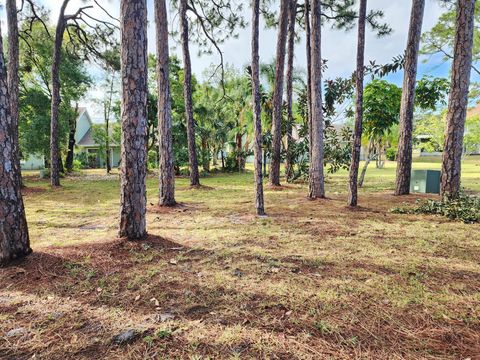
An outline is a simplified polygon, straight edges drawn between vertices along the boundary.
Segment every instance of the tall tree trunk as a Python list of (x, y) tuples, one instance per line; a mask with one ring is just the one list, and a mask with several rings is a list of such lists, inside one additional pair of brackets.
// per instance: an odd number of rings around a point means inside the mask
[(111, 170), (111, 159), (110, 136), (110, 120), (112, 105), (113, 91), (115, 76), (115, 72), (112, 68), (112, 76), (110, 82), (109, 97), (106, 105), (105, 114), (105, 123), (106, 139), (105, 143), (106, 167), (107, 174), (110, 174)]
[(217, 146), (214, 146), (212, 150), (213, 152), (212, 160), (212, 164), (215, 168), (218, 164), (218, 150)]
[(193, 113), (192, 86), (191, 82), (192, 78), (191, 62), (189, 46), (189, 27), (187, 13), (187, 0), (180, 0), (180, 11), (181, 37), (184, 68), (184, 87), (185, 111), (187, 126), (188, 154), (189, 152), (190, 182), (191, 187), (200, 185), (197, 156), (196, 152), (195, 133), (195, 125)]
[(121, 203), (119, 236), (132, 240), (145, 238), (146, 234), (146, 180), (147, 158), (147, 43), (147, 7), (146, 0), (121, 0), (120, 22), (121, 28), (121, 61), (122, 95), (121, 117), (122, 121), (121, 162)]
[(19, 131), (18, 127), (19, 121), (19, 36), (16, 0), (6, 0), (6, 6), (8, 29), (8, 63), (7, 78), (10, 101), (10, 118), (12, 123), (14, 154), (14, 163), (17, 170), (16, 174), (18, 175), (17, 181), (22, 185), (20, 158), (20, 154)]
[(175, 177), (173, 153), (172, 122), (169, 71), (168, 23), (167, 14), (166, 0), (155, 0), (155, 9), (157, 48), (157, 71), (158, 101), (158, 113), (159, 125), (158, 124), (159, 137), (159, 206), (173, 206), (176, 204), (175, 197)]
[(253, 0), (252, 9), (252, 89), (253, 105), (254, 127), (254, 171), (255, 193), (255, 203), (257, 214), (261, 216), (265, 215), (263, 184), (262, 161), (262, 133), (261, 110), (260, 78), (259, 71), (259, 36), (260, 0)]
[(277, 40), (276, 65), (275, 85), (273, 99), (272, 139), (272, 150), (270, 170), (270, 184), (276, 186), (280, 186), (281, 147), (282, 133), (282, 117), (283, 99), (284, 79), (286, 48), (288, 21), (288, 16), (291, 0), (281, 0), (281, 4), (278, 35)]
[(442, 164), (441, 189), (442, 195), (449, 198), (454, 198), (458, 197), (460, 191), (461, 175), (461, 162), (463, 147), (463, 140), (465, 125), (471, 71), (474, 25), (475, 0), (458, 0), (457, 7), (456, 30), (454, 50), (454, 58), (452, 68), (451, 87), (448, 110), (446, 121), (447, 125)]
[(358, 185), (359, 187), (363, 187), (363, 185), (368, 167), (371, 161), (377, 157), (375, 144), (374, 140), (370, 140), (368, 147), (368, 151), (366, 160), (361, 173), (358, 181)]
[(242, 156), (243, 148), (242, 144), (243, 138), (242, 140), (243, 137), (241, 133), (237, 133), (235, 139), (236, 139), (236, 143), (237, 161), (238, 171), (241, 172), (243, 171), (243, 160)]
[(50, 145), (51, 169), (51, 186), (60, 186), (60, 176), (59, 161), (60, 153), (58, 133), (59, 120), (60, 92), (60, 81), (59, 77), (61, 54), (64, 32), (66, 27), (65, 10), (70, 0), (64, 0), (61, 6), (56, 28), (54, 44), (53, 58), (51, 70), (52, 98), (51, 101), (51, 122)]
[(311, 158), (312, 140), (312, 103), (311, 80), (312, 79), (311, 72), (312, 68), (311, 57), (311, 18), (310, 11), (311, 5), (310, 0), (305, 0), (305, 21), (306, 43), (307, 72), (307, 117), (308, 125), (309, 133), (308, 131), (309, 141), (309, 155)]
[(324, 131), (322, 100), (322, 80), (321, 67), (322, 63), (321, 54), (321, 4), (320, 0), (312, 0), (312, 20), (311, 24), (312, 28), (311, 40), (312, 64), (311, 79), (312, 101), (312, 118), (311, 137), (312, 137), (309, 182), (309, 197), (313, 199), (325, 197), (324, 174), (324, 144), (323, 129)]
[(286, 178), (288, 182), (292, 176), (292, 154), (293, 140), (292, 136), (293, 116), (293, 80), (294, 62), (295, 40), (295, 31), (297, 8), (297, 0), (291, 0), (290, 4), (288, 26), (288, 42), (287, 49), (288, 54), (286, 87), (287, 107), (287, 126), (286, 167)]
[(352, 156), (350, 168), (348, 205), (354, 207), (358, 205), (358, 177), (360, 161), (363, 115), (363, 98), (364, 66), (365, 38), (367, 0), (360, 0), (357, 47), (357, 58), (356, 81), (356, 113), (354, 134), (352, 150)]
[(106, 170), (107, 174), (110, 174), (111, 170), (111, 155), (110, 142), (110, 138), (109, 131), (110, 133), (109, 126), (109, 119), (107, 118), (105, 122), (106, 139), (105, 144), (105, 152), (106, 162), (105, 167), (106, 165)]
[(28, 229), (19, 179), (18, 168), (15, 163), (16, 157), (16, 148), (14, 144), (15, 139), (13, 122), (10, 116), (10, 103), (7, 80), (1, 33), (0, 28), (0, 265), (5, 264), (14, 259), (26, 256), (32, 251), (30, 247)]
[(267, 151), (265, 148), (263, 151), (263, 174), (267, 174), (267, 166), (268, 156)]
[(78, 114), (78, 103), (77, 103), (75, 108), (75, 112), (74, 116), (69, 122), (69, 133), (68, 150), (66, 158), (65, 165), (67, 172), (72, 172), (73, 170), (74, 150), (76, 142), (75, 138), (76, 130), (76, 125)]
[(208, 172), (210, 171), (210, 153), (209, 148), (208, 139), (204, 137), (203, 136), (201, 140), (202, 152), (202, 165), (203, 171)]
[(419, 47), (420, 43), (425, 4), (425, 0), (413, 0), (411, 14), (409, 31), (406, 51), (403, 88), (400, 117), (400, 133), (398, 149), (396, 183), (395, 195), (407, 195), (410, 191), (410, 187), (412, 164), (413, 138), (413, 120), (416, 80), (418, 63)]

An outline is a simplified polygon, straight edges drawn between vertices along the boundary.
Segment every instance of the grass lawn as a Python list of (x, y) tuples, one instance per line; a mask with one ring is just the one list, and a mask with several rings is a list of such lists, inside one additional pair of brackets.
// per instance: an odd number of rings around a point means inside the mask
[[(438, 217), (394, 214), (389, 211), (393, 207), (408, 206), (421, 196), (395, 197), (391, 195), (394, 184), (395, 164), (389, 162), (383, 170), (370, 168), (360, 196), (361, 208), (354, 210), (346, 209), (347, 179), (345, 171), (329, 176), (327, 182), (328, 200), (310, 201), (306, 198), (307, 185), (288, 185), (281, 189), (266, 188), (267, 218), (254, 217), (252, 173), (217, 175), (202, 179), (204, 189), (189, 189), (186, 179), (177, 179), (177, 196), (180, 206), (170, 210), (155, 208), (158, 182), (153, 175), (148, 181), (148, 229), (151, 236), (143, 242), (131, 243), (116, 239), (119, 201), (118, 175), (104, 176), (102, 171), (90, 171), (64, 180), (61, 189), (50, 190), (47, 181), (35, 179), (36, 174), (26, 174), (25, 202), (34, 253), (25, 260), (0, 271), (0, 359), (91, 359), (468, 359), (480, 359), (480, 224), (468, 225)], [(464, 187), (474, 192), (480, 192), (480, 158), (466, 160), (463, 169)], [(415, 169), (440, 169), (438, 159), (425, 159), (414, 162)], [(118, 344), (113, 337), (130, 329), (135, 330), (135, 337), (127, 343)]]

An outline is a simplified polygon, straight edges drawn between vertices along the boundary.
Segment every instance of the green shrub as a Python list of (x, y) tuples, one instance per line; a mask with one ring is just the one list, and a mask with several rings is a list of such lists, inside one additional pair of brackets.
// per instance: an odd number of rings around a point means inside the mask
[(150, 150), (148, 153), (148, 170), (153, 170), (158, 168), (158, 163), (157, 152), (153, 150)]
[(465, 223), (475, 223), (480, 222), (480, 198), (475, 196), (470, 196), (462, 192), (457, 199), (450, 199), (446, 198), (440, 201), (430, 200), (432, 199), (424, 200), (417, 200), (417, 206), (412, 209), (404, 208), (395, 208), (391, 210), (393, 213), (406, 214), (428, 214), (444, 216), (451, 220), (457, 220), (462, 221)]
[(73, 171), (79, 171), (84, 168), (84, 167), (81, 161), (77, 159), (73, 160), (73, 168), (72, 166)]
[(397, 157), (397, 149), (393, 148), (388, 148), (386, 151), (386, 156), (387, 160), (391, 161), (395, 161)]

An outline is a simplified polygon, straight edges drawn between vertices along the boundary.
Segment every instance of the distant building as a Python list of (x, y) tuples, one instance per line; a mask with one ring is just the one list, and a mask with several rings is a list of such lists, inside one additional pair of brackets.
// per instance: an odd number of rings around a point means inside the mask
[[(78, 157), (82, 154), (85, 154), (91, 168), (101, 168), (105, 167), (105, 163), (103, 154), (100, 154), (100, 145), (94, 141), (93, 132), (93, 123), (87, 109), (82, 107), (78, 109), (78, 116), (76, 122), (76, 128), (75, 139), (76, 143), (75, 150), (75, 156)], [(22, 170), (39, 170), (45, 168), (45, 157), (33, 154), (27, 156), (21, 163)], [(110, 160), (112, 168), (118, 166), (120, 161), (120, 144), (110, 143), (111, 153)]]

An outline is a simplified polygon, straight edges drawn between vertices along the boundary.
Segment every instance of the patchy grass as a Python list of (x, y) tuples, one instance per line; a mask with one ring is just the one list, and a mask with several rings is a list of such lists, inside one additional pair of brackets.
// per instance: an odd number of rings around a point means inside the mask
[[(480, 226), (449, 222), (441, 217), (391, 214), (389, 208), (414, 203), (419, 196), (393, 197), (394, 164), (388, 163), (384, 170), (370, 169), (360, 197), (361, 208), (354, 210), (346, 208), (346, 177), (344, 172), (328, 177), (329, 200), (307, 201), (305, 185), (289, 185), (281, 190), (266, 188), (267, 217), (254, 217), (251, 173), (212, 176), (201, 180), (208, 188), (190, 189), (185, 179), (177, 179), (177, 198), (182, 205), (169, 210), (156, 208), (157, 182), (153, 175), (148, 181), (149, 212), (148, 217), (149, 238), (142, 242), (132, 243), (116, 239), (119, 200), (118, 175), (102, 176), (102, 171), (91, 171), (63, 180), (63, 188), (54, 190), (31, 174), (27, 176), (25, 198), (34, 253), (25, 260), (0, 270), (0, 358), (83, 359), (101, 358), (116, 359), (208, 359), (212, 358), (343, 359), (480, 359)], [(465, 187), (480, 192), (480, 160), (469, 159), (464, 166)], [(112, 341), (113, 336), (133, 328), (137, 334), (130, 342), (118, 346)], [(438, 162), (415, 162), (416, 168), (439, 168)], [(20, 328), (19, 334), (7, 336), (8, 331)]]

